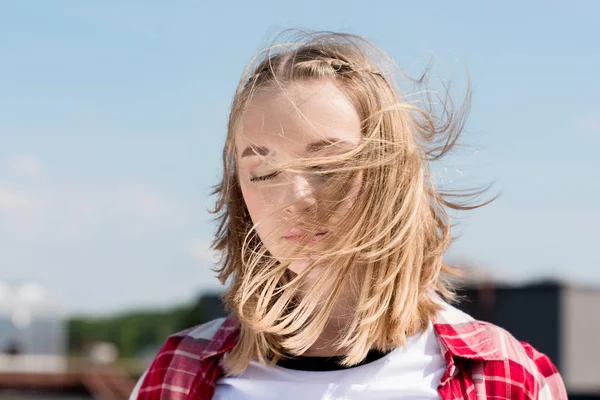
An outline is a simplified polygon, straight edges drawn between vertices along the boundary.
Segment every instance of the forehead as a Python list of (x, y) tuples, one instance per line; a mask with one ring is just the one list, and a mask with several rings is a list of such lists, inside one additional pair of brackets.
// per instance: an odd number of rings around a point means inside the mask
[(283, 90), (279, 88), (263, 88), (250, 101), (243, 115), (235, 140), (238, 157), (250, 146), (260, 147), (275, 153), (303, 153), (308, 145), (322, 140), (358, 143), (361, 136), (361, 124), (359, 116), (352, 102), (334, 82), (329, 80), (316, 80), (296, 83), (286, 86)]

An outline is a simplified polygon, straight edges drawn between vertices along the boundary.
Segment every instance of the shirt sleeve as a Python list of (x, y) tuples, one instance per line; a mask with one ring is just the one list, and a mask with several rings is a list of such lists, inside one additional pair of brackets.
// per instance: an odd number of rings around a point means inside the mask
[(568, 400), (567, 392), (563, 381), (556, 367), (548, 356), (538, 351), (528, 343), (522, 342), (523, 347), (528, 355), (534, 362), (540, 377), (540, 388), (538, 400)]

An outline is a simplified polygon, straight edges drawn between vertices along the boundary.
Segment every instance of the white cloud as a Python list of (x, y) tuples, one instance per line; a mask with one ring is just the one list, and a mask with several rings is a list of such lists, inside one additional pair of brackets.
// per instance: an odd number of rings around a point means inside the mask
[(33, 192), (4, 185), (0, 185), (0, 227), (19, 236), (34, 236), (40, 233), (43, 229), (42, 218), (46, 214), (47, 206), (45, 200), (39, 196), (36, 196)]
[(163, 231), (181, 226), (189, 220), (187, 208), (174, 199), (165, 196), (148, 187), (137, 185), (118, 187), (95, 188), (69, 187), (40, 188), (23, 190), (13, 186), (0, 186), (0, 230), (12, 235), (28, 237), (47, 237), (51, 239), (70, 237), (90, 236), (104, 230), (113, 235), (139, 236)]
[(141, 221), (153, 222), (164, 221), (169, 221), (176, 222), (182, 219), (184, 212), (183, 208), (179, 207), (171, 200), (142, 186), (136, 185), (117, 189), (115, 193), (110, 196), (109, 201), (109, 206), (113, 207), (124, 214)]
[(590, 138), (600, 138), (600, 115), (591, 113), (586, 115), (580, 116), (577, 120), (576, 125), (579, 130), (581, 130), (584, 136)]
[(41, 201), (30, 193), (26, 191), (3, 185), (0, 188), (0, 213), (5, 214), (15, 214), (30, 213), (39, 211), (42, 205)]
[(35, 157), (30, 155), (18, 155), (9, 159), (6, 164), (9, 171), (13, 174), (19, 176), (33, 177), (33, 178), (41, 176), (44, 174), (44, 167), (41, 161)]
[(180, 202), (145, 185), (132, 183), (126, 185), (102, 187), (78, 184), (57, 185), (47, 180), (32, 180), (24, 179), (43, 176), (46, 172), (42, 162), (32, 155), (16, 155), (5, 161), (6, 180), (0, 175), (0, 189), (0, 232), (16, 237), (57, 239), (67, 237), (89, 236), (101, 232), (113, 235), (140, 236), (182, 226), (190, 221), (190, 214), (185, 206)]

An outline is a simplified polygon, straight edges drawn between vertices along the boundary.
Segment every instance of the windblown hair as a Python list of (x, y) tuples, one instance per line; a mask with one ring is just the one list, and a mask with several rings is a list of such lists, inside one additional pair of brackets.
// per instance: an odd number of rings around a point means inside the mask
[[(452, 278), (458, 271), (442, 262), (442, 256), (451, 243), (451, 229), (447, 209), (468, 210), (488, 203), (470, 204), (483, 191), (442, 193), (435, 185), (429, 169), (430, 161), (438, 160), (451, 150), (463, 128), (470, 100), (469, 90), (462, 106), (456, 112), (447, 92), (434, 98), (426, 91), (419, 92), (409, 101), (400, 94), (393, 76), (400, 71), (386, 55), (362, 38), (348, 34), (312, 33), (286, 44), (271, 46), (251, 61), (240, 82), (232, 104), (223, 156), (223, 178), (214, 191), (218, 198), (214, 211), (219, 223), (213, 247), (222, 255), (217, 271), (220, 281), (229, 285), (224, 298), (229, 308), (240, 321), (241, 331), (238, 343), (223, 361), (228, 374), (239, 373), (246, 368), (250, 360), (271, 363), (288, 354), (300, 355), (313, 345), (329, 321), (337, 299), (350, 293), (356, 306), (348, 310), (350, 323), (341, 332), (335, 344), (345, 355), (342, 363), (349, 366), (359, 363), (371, 348), (387, 351), (405, 344), (407, 337), (422, 332), (440, 306), (432, 293), (436, 292), (447, 299), (453, 299)], [(333, 201), (320, 202), (313, 222), (316, 233), (328, 224), (328, 218), (340, 208), (350, 183), (360, 179), (360, 188), (354, 204), (327, 234), (326, 245), (306, 271), (295, 276), (287, 267), (292, 259), (276, 259), (266, 248), (258, 236), (245, 204), (238, 177), (238, 163), (235, 144), (244, 111), (256, 93), (262, 89), (286, 91), (291, 85), (314, 80), (331, 80), (349, 97), (361, 118), (362, 139), (359, 145), (340, 154), (303, 160), (299, 165), (284, 165), (277, 168), (307, 168), (321, 174), (326, 170), (328, 182), (324, 197)], [(310, 273), (321, 265), (327, 269), (307, 287), (302, 284)], [(411, 81), (418, 86), (425, 82), (423, 78)]]

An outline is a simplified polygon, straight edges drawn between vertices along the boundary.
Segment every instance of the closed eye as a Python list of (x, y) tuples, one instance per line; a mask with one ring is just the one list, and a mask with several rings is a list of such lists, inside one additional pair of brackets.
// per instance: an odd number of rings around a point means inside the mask
[(318, 173), (327, 173), (330, 171), (330, 167), (326, 166), (313, 166), (309, 168), (310, 171)]
[(256, 182), (265, 181), (274, 178), (278, 175), (279, 175), (279, 171), (276, 171), (272, 173), (267, 175), (255, 177), (251, 177), (250, 180), (252, 182)]
[(309, 168), (309, 170), (319, 176), (325, 177), (329, 177), (337, 173), (337, 169), (344, 167), (342, 166), (344, 165), (332, 165), (328, 166), (314, 166)]

